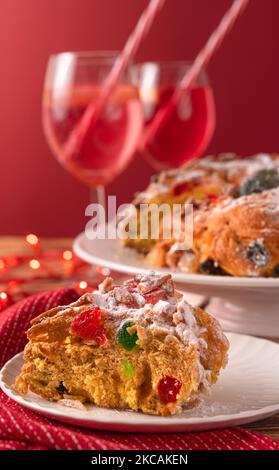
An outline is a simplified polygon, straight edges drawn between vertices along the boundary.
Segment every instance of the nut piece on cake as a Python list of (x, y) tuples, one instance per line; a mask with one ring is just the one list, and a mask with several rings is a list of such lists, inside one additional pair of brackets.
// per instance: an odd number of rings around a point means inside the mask
[(101, 407), (136, 410), (151, 414), (166, 415), (178, 413), (183, 409), (195, 406), (210, 389), (217, 379), (221, 368), (226, 365), (227, 359), (228, 342), (216, 320), (202, 309), (191, 307), (180, 293), (176, 292), (170, 275), (160, 275), (153, 273), (149, 275), (139, 275), (121, 285), (113, 285), (113, 280), (109, 277), (100, 285), (98, 291), (84, 295), (77, 301), (67, 306), (55, 308), (40, 315), (32, 321), (32, 325), (27, 334), (29, 341), (25, 348), (24, 355), (25, 363), (13, 387), (21, 394), (26, 394), (30, 390), (49, 400), (77, 400), (77, 403), (92, 403)]

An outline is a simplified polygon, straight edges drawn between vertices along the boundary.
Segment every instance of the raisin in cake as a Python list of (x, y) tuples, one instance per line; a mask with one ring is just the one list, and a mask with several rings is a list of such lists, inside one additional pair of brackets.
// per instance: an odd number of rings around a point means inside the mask
[(21, 394), (26, 394), (30, 390), (47, 399), (57, 401), (73, 400), (77, 403), (92, 403), (101, 407), (121, 409), (130, 409), (152, 414), (166, 415), (178, 413), (185, 407), (191, 407), (197, 404), (216, 381), (221, 368), (226, 365), (227, 359), (228, 342), (216, 320), (202, 309), (191, 307), (182, 295), (175, 291), (171, 276), (151, 274), (144, 276), (137, 276), (121, 285), (114, 285), (111, 278), (107, 278), (99, 287), (98, 291), (84, 295), (77, 301), (67, 306), (58, 307), (43, 313), (33, 320), (27, 334), (29, 341), (25, 348), (24, 355), (25, 363), (13, 387)]

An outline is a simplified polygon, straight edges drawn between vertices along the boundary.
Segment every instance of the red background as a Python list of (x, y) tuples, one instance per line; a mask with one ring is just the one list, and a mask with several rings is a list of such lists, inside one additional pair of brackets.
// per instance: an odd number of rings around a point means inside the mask
[[(1, 144), (0, 199), (1, 203), (0, 234), (22, 234), (32, 231), (42, 235), (74, 235), (85, 226), (84, 209), (88, 199), (88, 190), (62, 169), (50, 153), (42, 131), (41, 122), (41, 98), (45, 67), (50, 53), (66, 50), (120, 49), (148, 0), (0, 0), (0, 102), (1, 106), (0, 119)], [(279, 0), (251, 0), (246, 11), (208, 68), (215, 94), (217, 113), (217, 127), (209, 152), (232, 151), (247, 154), (259, 151), (279, 151), (278, 113), (279, 105), (278, 81), (279, 69), (278, 45), (279, 41)], [(164, 9), (138, 54), (138, 60), (155, 59), (192, 59), (232, 1), (228, 0), (167, 0)], [(134, 191), (144, 187), (152, 171), (138, 156), (128, 169), (109, 188), (109, 194), (117, 194), (119, 202), (126, 202), (130, 200)]]

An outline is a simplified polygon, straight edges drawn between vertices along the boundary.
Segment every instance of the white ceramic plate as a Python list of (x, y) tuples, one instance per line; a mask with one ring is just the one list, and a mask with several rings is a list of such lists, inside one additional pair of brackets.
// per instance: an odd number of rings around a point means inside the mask
[[(135, 250), (123, 246), (119, 240), (102, 239), (90, 240), (85, 236), (85, 233), (82, 233), (74, 239), (73, 248), (76, 254), (81, 258), (90, 263), (104, 266), (119, 272), (136, 274), (149, 273), (151, 268), (144, 262), (144, 256), (139, 255)], [(163, 269), (156, 269), (156, 271), (167, 273), (171, 273), (176, 282), (195, 286), (214, 287), (219, 290), (219, 286), (226, 287), (230, 289), (237, 289), (245, 287), (252, 289), (259, 289), (278, 290), (279, 286), (279, 278), (264, 278), (242, 277), (218, 276), (189, 273), (182, 272), (182, 270), (165, 268)]]
[(279, 411), (279, 345), (269, 341), (238, 334), (227, 334), (231, 344), (229, 363), (226, 369), (222, 372), (218, 383), (213, 387), (211, 396), (197, 409), (186, 411), (180, 415), (168, 417), (160, 417), (127, 411), (110, 410), (93, 406), (87, 406), (87, 410), (78, 410), (45, 400), (34, 394), (30, 393), (24, 398), (11, 389), (17, 375), (23, 363), (22, 354), (17, 355), (5, 364), (0, 375), (0, 385), (3, 391), (11, 398), (20, 404), (36, 412), (57, 420), (73, 424), (97, 429), (130, 432), (168, 432), (202, 430), (238, 425), (262, 419)]
[[(173, 269), (164, 268), (156, 271), (171, 273), (180, 290), (204, 296), (213, 299), (208, 310), (220, 320), (224, 330), (269, 337), (279, 337), (279, 315), (278, 311), (279, 295), (279, 278), (263, 278), (216, 276), (186, 273)], [(136, 251), (123, 246), (118, 240), (100, 239), (90, 241), (82, 232), (74, 241), (73, 249), (80, 258), (89, 263), (103, 266), (122, 273), (135, 274), (144, 274), (150, 272), (150, 268), (145, 262), (143, 256), (139, 255)]]

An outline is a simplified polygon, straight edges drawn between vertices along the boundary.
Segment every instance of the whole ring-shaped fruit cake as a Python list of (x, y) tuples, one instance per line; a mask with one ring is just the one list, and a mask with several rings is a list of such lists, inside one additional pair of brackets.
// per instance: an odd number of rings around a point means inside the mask
[[(133, 235), (125, 237), (124, 244), (140, 253), (145, 263), (153, 267), (170, 267), (189, 272), (217, 275), (279, 277), (279, 155), (258, 154), (252, 157), (239, 158), (232, 154), (214, 156), (207, 157), (179, 169), (163, 172), (155, 176), (146, 190), (138, 194), (134, 202), (137, 209), (137, 214), (133, 221), (134, 230)], [(146, 238), (140, 237), (140, 230), (143, 220), (149, 228), (152, 221), (152, 212), (145, 209), (145, 219), (138, 214), (142, 206), (147, 208), (156, 205), (168, 204), (172, 207), (176, 204), (184, 205), (186, 203), (193, 205), (193, 242), (190, 249), (178, 235), (165, 238), (162, 230), (163, 222), (160, 218), (159, 236), (154, 240), (150, 229)], [(185, 226), (185, 212), (181, 212), (181, 224)]]

